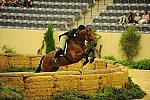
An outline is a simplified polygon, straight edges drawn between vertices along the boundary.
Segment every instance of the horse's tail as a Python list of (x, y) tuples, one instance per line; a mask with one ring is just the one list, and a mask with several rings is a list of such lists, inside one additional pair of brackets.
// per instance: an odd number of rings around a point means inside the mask
[(36, 73), (40, 72), (41, 70), (41, 65), (43, 60), (45, 56), (43, 56), (40, 61), (40, 63), (36, 71)]

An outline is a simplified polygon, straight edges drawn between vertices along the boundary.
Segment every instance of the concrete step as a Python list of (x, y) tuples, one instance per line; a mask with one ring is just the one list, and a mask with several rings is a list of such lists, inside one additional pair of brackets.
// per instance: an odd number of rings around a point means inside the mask
[[(75, 23), (71, 28), (76, 28), (79, 27), (77, 26), (81, 24), (84, 25), (82, 24), (86, 25), (90, 22), (92, 22), (93, 18), (96, 18), (94, 17), (99, 16), (99, 13), (106, 9), (107, 6), (113, 2), (113, 0), (105, 0), (105, 6), (104, 4), (104, 0), (98, 0), (100, 1), (96, 0), (96, 2), (94, 6), (93, 5), (92, 9), (90, 8), (88, 9), (88, 13), (86, 13), (84, 17), (84, 15), (82, 15), (82, 18), (76, 22)], [(92, 17), (91, 14), (91, 9), (92, 11)], [(85, 20), (84, 18), (85, 16)]]

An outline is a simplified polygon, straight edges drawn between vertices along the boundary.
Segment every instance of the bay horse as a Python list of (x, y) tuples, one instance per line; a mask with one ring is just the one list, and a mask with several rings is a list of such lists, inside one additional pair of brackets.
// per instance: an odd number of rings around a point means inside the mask
[[(92, 32), (89, 28), (86, 28), (80, 31), (79, 32), (75, 37), (71, 38), (67, 41), (67, 47), (66, 52), (62, 57), (61, 55), (56, 63), (53, 59), (53, 58), (56, 51), (52, 51), (47, 54), (41, 58), (39, 66), (36, 71), (37, 72), (43, 71), (44, 72), (53, 72), (58, 70), (60, 66), (68, 65), (71, 64), (76, 63), (82, 59), (84, 57), (86, 45), (85, 47), (85, 40), (88, 41), (92, 41), (94, 38), (94, 36)], [(42, 69), (41, 67), (42, 64)]]

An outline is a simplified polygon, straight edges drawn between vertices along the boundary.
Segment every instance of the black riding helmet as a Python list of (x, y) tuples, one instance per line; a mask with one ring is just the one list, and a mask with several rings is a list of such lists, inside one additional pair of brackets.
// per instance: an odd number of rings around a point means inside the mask
[(85, 27), (84, 25), (80, 25), (78, 28), (79, 31), (86, 28)]

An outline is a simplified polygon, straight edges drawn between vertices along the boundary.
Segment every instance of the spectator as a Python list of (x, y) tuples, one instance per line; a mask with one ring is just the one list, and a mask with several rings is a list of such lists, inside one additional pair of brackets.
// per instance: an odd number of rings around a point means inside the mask
[(15, 7), (19, 6), (19, 0), (11, 0), (11, 6), (15, 6)]
[(125, 15), (121, 16), (119, 23), (123, 24), (126, 23), (133, 23), (134, 18), (133, 17), (132, 12), (129, 12), (127, 18)]
[(32, 7), (33, 3), (33, 0), (28, 0), (27, 8), (28, 7)]
[(7, 2), (5, 0), (1, 0), (3, 1), (0, 1), (0, 5), (1, 7), (6, 6)]
[(134, 18), (134, 23), (137, 24), (138, 24), (138, 23), (141, 18), (139, 10), (138, 12), (137, 10), (136, 15)]
[(146, 11), (145, 9), (144, 14), (141, 19), (142, 20), (138, 20), (140, 21), (137, 23), (142, 24), (148, 23), (148, 22), (150, 19), (149, 14), (147, 10)]
[(21, 0), (21, 3), (22, 7), (27, 7), (28, 3), (28, 0)]

